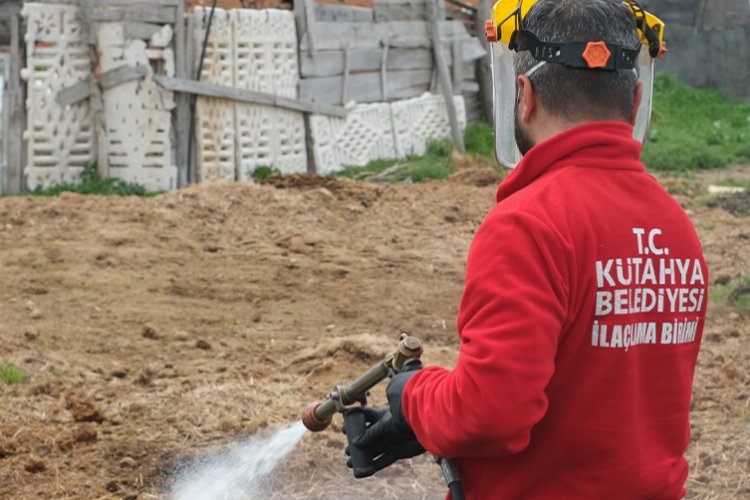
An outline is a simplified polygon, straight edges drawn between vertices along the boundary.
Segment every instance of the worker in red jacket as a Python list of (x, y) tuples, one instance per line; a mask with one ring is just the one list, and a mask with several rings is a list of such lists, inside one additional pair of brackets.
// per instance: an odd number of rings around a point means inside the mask
[(465, 287), (458, 316), (460, 354), (453, 370), (430, 366), (396, 375), (388, 387), (389, 408), (366, 410), (371, 426), (351, 443), (374, 455), (376, 469), (425, 450), (455, 460), (467, 499), (664, 499), (684, 497), (688, 466), (684, 454), (690, 440), (689, 411), (692, 382), (707, 306), (707, 270), (698, 237), (686, 213), (644, 169), (640, 155), (648, 121), (653, 58), (662, 54), (663, 24), (634, 3), (615, 0), (499, 0), (487, 33), (492, 43), (496, 116), (495, 135), (498, 160), (511, 165), (522, 158), (498, 189), (497, 202), (476, 233), (468, 257)]

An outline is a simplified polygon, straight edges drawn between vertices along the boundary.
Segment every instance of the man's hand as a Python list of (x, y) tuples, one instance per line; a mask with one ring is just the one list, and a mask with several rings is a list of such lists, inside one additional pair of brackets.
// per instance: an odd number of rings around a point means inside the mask
[(361, 411), (364, 415), (367, 425), (364, 431), (358, 435), (349, 435), (357, 432), (354, 425), (347, 426), (347, 419), (360, 418), (345, 413), (345, 430), (348, 426), (347, 436), (350, 443), (346, 454), (371, 457), (372, 461), (372, 467), (362, 467), (348, 459), (347, 466), (354, 468), (355, 477), (365, 477), (392, 464), (398, 459), (409, 458), (420, 454), (425, 451), (416, 438), (413, 431), (404, 418), (401, 404), (401, 400), (404, 387), (413, 374), (421, 368), (421, 363), (408, 367), (402, 372), (394, 376), (387, 387), (386, 394), (390, 405), (380, 408), (363, 407)]

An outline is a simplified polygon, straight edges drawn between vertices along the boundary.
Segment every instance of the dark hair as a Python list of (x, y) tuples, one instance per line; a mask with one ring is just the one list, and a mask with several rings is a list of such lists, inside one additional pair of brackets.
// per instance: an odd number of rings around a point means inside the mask
[[(561, 64), (546, 63), (529, 77), (543, 107), (553, 115), (572, 121), (610, 120), (615, 119), (629, 121), (634, 101), (634, 92), (638, 81), (637, 70), (625, 69), (613, 71), (570, 68)], [(536, 35), (539, 40), (549, 42), (574, 42), (603, 41), (629, 49), (637, 49), (640, 43), (636, 29), (635, 18), (628, 7), (619, 0), (540, 0), (530, 10), (524, 20), (523, 27)], [(517, 76), (525, 73), (538, 63), (527, 50), (515, 54), (514, 63)]]

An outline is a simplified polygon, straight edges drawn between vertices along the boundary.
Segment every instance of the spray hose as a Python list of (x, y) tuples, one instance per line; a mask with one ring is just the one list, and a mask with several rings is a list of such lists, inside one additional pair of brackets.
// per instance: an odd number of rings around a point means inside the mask
[[(421, 362), (422, 348), (420, 340), (402, 333), (397, 349), (388, 355), (350, 383), (334, 387), (327, 399), (322, 402), (313, 402), (305, 408), (302, 417), (302, 422), (309, 431), (318, 432), (325, 430), (331, 423), (334, 414), (338, 412), (348, 414), (345, 424), (345, 432), (347, 425), (359, 425), (363, 430), (366, 425), (363, 411), (358, 407), (365, 404), (368, 391), (383, 380), (401, 372), (408, 365)], [(457, 470), (452, 460), (446, 458), (435, 456), (435, 461), (440, 466), (453, 500), (465, 500)], [(358, 456), (354, 447), (350, 447), (355, 477), (367, 477), (375, 472), (371, 456)], [(348, 438), (359, 433), (353, 432), (346, 432)], [(351, 417), (361, 412), (361, 418)]]

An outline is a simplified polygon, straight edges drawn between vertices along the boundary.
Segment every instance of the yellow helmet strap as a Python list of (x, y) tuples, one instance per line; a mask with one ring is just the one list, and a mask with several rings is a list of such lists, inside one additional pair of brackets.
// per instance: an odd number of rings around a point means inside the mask
[(625, 0), (625, 2), (630, 8), (635, 17), (637, 29), (640, 31), (647, 42), (649, 47), (649, 54), (653, 59), (662, 55), (662, 44), (658, 33), (651, 27), (647, 21), (645, 11), (636, 0)]

